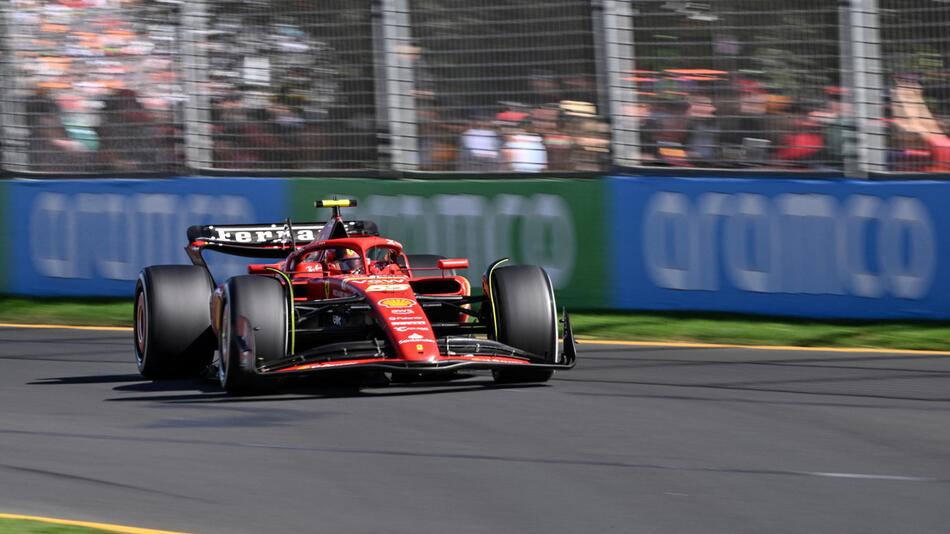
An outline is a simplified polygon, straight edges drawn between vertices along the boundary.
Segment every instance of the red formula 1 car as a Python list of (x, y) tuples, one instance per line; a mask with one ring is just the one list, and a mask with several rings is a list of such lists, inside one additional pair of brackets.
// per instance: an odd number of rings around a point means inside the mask
[[(343, 221), (340, 208), (355, 206), (355, 200), (317, 201), (316, 206), (334, 210), (326, 224), (282, 224), (241, 226), (192, 226), (186, 250), (194, 265), (149, 266), (140, 273), (135, 290), (134, 342), (138, 368), (143, 376), (154, 379), (195, 375), (212, 366), (226, 392), (241, 395), (269, 389), (287, 377), (335, 374), (371, 378), (373, 383), (390, 380), (407, 381), (449, 376), (461, 369), (491, 370), (495, 381), (503, 383), (546, 382), (556, 370), (573, 368), (577, 354), (568, 316), (563, 312), (563, 349), (559, 350), (557, 309), (550, 279), (541, 267), (526, 265), (506, 265), (507, 260), (494, 261), (482, 278), (483, 296), (471, 296), (469, 280), (453, 272), (468, 267), (468, 260), (405, 254), (399, 242), (380, 237), (375, 224), (369, 221)], [(276, 263), (250, 264), (246, 275), (232, 277), (216, 287), (203, 256), (204, 249), (248, 257), (279, 259)]]

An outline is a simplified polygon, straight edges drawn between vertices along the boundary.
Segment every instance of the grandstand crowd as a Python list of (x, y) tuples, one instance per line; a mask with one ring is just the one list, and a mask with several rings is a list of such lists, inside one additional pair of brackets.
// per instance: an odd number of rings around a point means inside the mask
[[(140, 0), (13, 0), (16, 8), (8, 14), (17, 47), (12, 53), (16, 83), (6, 85), (23, 107), (7, 118), (28, 133), (16, 142), (28, 158), (28, 171), (55, 173), (173, 172), (186, 166), (186, 121), (203, 135), (210, 154), (207, 166), (224, 170), (317, 170), (378, 168), (382, 128), (374, 112), (373, 65), (368, 37), (359, 42), (320, 37), (290, 16), (260, 19), (223, 10), (209, 19), (207, 54), (211, 58), (205, 83), (193, 89), (207, 94), (205, 116), (186, 116), (188, 92), (182, 79), (180, 3)], [(795, 94), (738, 70), (698, 68), (629, 71), (637, 95), (615, 120), (631, 121), (640, 138), (632, 157), (645, 166), (696, 168), (753, 168), (803, 170), (842, 170), (848, 138), (855, 128), (848, 89), (832, 84)], [(567, 72), (549, 69), (525, 69), (523, 74), (502, 79), (510, 91), (493, 97), (459, 97), (445, 80), (453, 71), (427, 64), (428, 49), (414, 52), (418, 169), (426, 171), (499, 172), (594, 172), (608, 169), (611, 159), (611, 123), (599, 99), (593, 72)], [(885, 90), (885, 115), (880, 118), (887, 137), (887, 168), (897, 171), (950, 171), (950, 112), (945, 112), (945, 87), (910, 72), (892, 77)]]

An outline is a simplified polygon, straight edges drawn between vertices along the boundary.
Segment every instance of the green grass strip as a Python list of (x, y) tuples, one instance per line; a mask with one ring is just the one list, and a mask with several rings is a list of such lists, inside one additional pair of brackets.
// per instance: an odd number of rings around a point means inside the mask
[(571, 313), (572, 325), (577, 336), (602, 339), (720, 343), (755, 345), (780, 345), (814, 347), (847, 347), (934, 350), (950, 350), (950, 323), (931, 321), (822, 321), (802, 319), (716, 314), (654, 313)]
[[(671, 341), (765, 345), (856, 347), (929, 350), (950, 350), (950, 322), (904, 321), (871, 322), (853, 321), (822, 321), (721, 314), (571, 312), (571, 321), (576, 335), (582, 338), (618, 340)], [(0, 297), (0, 323), (37, 323), (79, 325), (131, 326), (133, 314), (132, 300), (91, 300), (31, 299)]]
[(110, 531), (102, 530), (84, 527), (53, 524), (35, 521), (6, 519), (0, 519), (0, 534), (104, 534)]
[(11, 323), (81, 325), (108, 326), (131, 326), (133, 319), (133, 301), (129, 299), (32, 299), (5, 297), (0, 297), (0, 322)]

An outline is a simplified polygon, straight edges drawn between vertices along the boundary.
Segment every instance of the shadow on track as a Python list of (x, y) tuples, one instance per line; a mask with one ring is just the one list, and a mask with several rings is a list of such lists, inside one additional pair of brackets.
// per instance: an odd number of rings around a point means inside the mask
[[(833, 408), (912, 411), (937, 412), (950, 411), (950, 404), (930, 406), (915, 404), (896, 405), (890, 404), (872, 404), (850, 403), (844, 402), (775, 400), (732, 397), (720, 397), (696, 395), (679, 395), (639, 394), (582, 392), (574, 392), (570, 395), (590, 397), (629, 399), (659, 400), (682, 401), (708, 403), (733, 403), (757, 405), (796, 406), (809, 406)], [(889, 400), (909, 400), (917, 401), (921, 399), (885, 399)], [(938, 400), (929, 402), (942, 402)]]
[[(914, 393), (902, 394), (887, 394), (867, 392), (833, 390), (813, 390), (791, 387), (782, 387), (782, 385), (793, 386), (824, 385), (829, 387), (848, 383), (865, 383), (896, 379), (933, 379), (931, 375), (892, 375), (894, 376), (873, 377), (823, 378), (764, 381), (760, 384), (751, 381), (747, 384), (739, 383), (678, 383), (666, 381), (625, 380), (603, 379), (565, 378), (560, 380), (567, 382), (590, 384), (640, 386), (655, 386), (694, 389), (795, 394), (802, 395), (859, 398), (889, 400), (935, 402), (950, 402), (950, 398), (942, 394), (938, 396), (930, 396), (919, 393), (923, 388), (907, 388)], [(604, 396), (610, 395), (622, 397), (623, 395), (605, 393), (599, 395)], [(945, 387), (940, 389), (941, 392), (946, 391)]]
[(118, 374), (67, 376), (39, 378), (26, 384), (43, 386), (117, 384), (112, 390), (121, 393), (140, 393), (146, 395), (126, 396), (103, 399), (107, 402), (158, 402), (180, 404), (244, 403), (255, 402), (276, 402), (292, 400), (329, 398), (380, 398), (431, 395), (500, 389), (515, 389), (539, 387), (547, 387), (543, 384), (505, 385), (495, 384), (491, 379), (470, 375), (461, 375), (454, 378), (416, 382), (373, 385), (328, 381), (298, 381), (286, 384), (269, 393), (251, 396), (230, 396), (223, 391), (214, 380), (207, 378), (179, 379), (152, 381), (132, 373)]
[(210, 380), (181, 380), (146, 382), (117, 386), (112, 389), (119, 392), (168, 393), (191, 391), (187, 393), (158, 395), (128, 396), (105, 399), (106, 402), (159, 402), (177, 404), (211, 404), (277, 402), (293, 400), (340, 398), (360, 398), (365, 399), (431, 395), (466, 392), (543, 387), (548, 387), (544, 384), (502, 385), (495, 384), (491, 379), (481, 380), (470, 380), (464, 376), (464, 382), (450, 380), (394, 384), (387, 386), (364, 386), (356, 384), (299, 383), (286, 385), (272, 393), (249, 396), (229, 396)]
[(128, 382), (140, 382), (144, 379), (138, 374), (118, 374), (114, 375), (95, 375), (75, 376), (53, 377), (38, 379), (26, 385), (59, 385), (82, 384), (102, 384)]

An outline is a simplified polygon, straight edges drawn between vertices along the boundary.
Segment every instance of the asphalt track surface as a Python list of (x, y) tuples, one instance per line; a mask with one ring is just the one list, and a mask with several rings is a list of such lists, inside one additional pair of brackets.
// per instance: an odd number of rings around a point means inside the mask
[(275, 396), (246, 399), (227, 398), (214, 384), (197, 381), (143, 382), (132, 364), (129, 332), (0, 329), (0, 511), (196, 532), (247, 533), (803, 533), (950, 532), (950, 356), (930, 355), (591, 346), (582, 345), (577, 369), (559, 374), (547, 386), (495, 388), (484, 375), (457, 382), (355, 390), (306, 388)]

